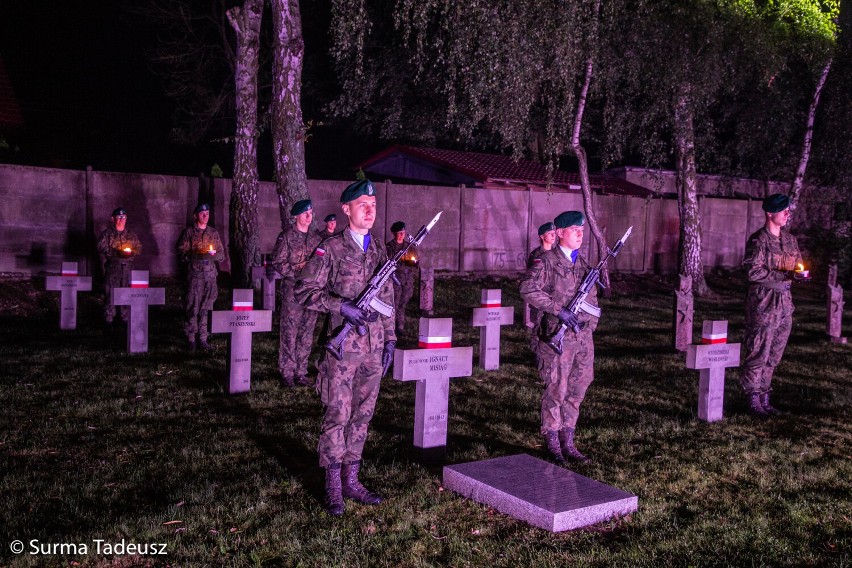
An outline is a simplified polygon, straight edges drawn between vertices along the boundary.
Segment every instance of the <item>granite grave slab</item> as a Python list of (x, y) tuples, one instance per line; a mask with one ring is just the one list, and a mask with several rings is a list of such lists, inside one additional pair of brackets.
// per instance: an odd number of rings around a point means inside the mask
[(560, 532), (585, 527), (630, 514), (639, 509), (637, 496), (547, 462), (524, 454), (503, 457), (443, 467), (443, 484), (445, 488), (537, 527), (553, 532)]

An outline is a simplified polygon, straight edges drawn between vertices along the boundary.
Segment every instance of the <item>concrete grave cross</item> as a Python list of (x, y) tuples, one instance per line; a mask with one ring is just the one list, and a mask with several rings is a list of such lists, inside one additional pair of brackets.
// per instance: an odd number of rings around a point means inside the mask
[(829, 268), (829, 273), (826, 290), (827, 294), (827, 312), (826, 331), (829, 337), (830, 342), (842, 344), (847, 343), (847, 338), (842, 336), (842, 319), (844, 304), (843, 296), (844, 294), (843, 288), (837, 284), (837, 278), (838, 268), (836, 264), (832, 264)]
[(422, 314), (433, 315), (434, 281), (434, 268), (430, 267), (421, 266), (420, 277), (420, 308)]
[(149, 288), (149, 271), (131, 270), (130, 288), (113, 288), (111, 302), (115, 306), (129, 305), (129, 320), (127, 330), (127, 348), (129, 353), (143, 353), (148, 351), (148, 305), (165, 305), (165, 288)]
[(709, 320), (703, 322), (702, 343), (687, 346), (686, 355), (686, 368), (700, 370), (699, 378), (698, 415), (699, 419), (709, 422), (714, 422), (723, 419), (724, 387), (725, 368), (739, 366), (740, 358), (740, 344), (727, 344), (727, 321), (715, 321)]
[(77, 291), (92, 291), (92, 277), (78, 276), (78, 262), (62, 262), (61, 276), (47, 276), (46, 281), (46, 289), (52, 291), (61, 291), (60, 302), (60, 330), (71, 330), (76, 329), (77, 319)]
[(262, 286), (262, 306), (264, 310), (269, 310), (274, 311), (276, 306), (276, 280), (282, 279), (281, 274), (270, 265), (267, 264), (266, 255), (264, 255), (264, 264), (261, 266), (252, 266), (252, 280), (261, 280)]
[(230, 333), (229, 344), (230, 357), (228, 366), (229, 378), (229, 393), (233, 394), (250, 391), (251, 382), (252, 334), (256, 332), (271, 332), (272, 310), (253, 310), (253, 289), (234, 289), (233, 294), (232, 311), (211, 311), (211, 329), (213, 333)]
[(421, 318), (419, 325), (419, 349), (396, 349), (394, 355), (393, 378), (398, 381), (416, 381), (414, 440), (414, 446), (423, 450), (429, 450), (432, 455), (437, 456), (445, 451), (447, 439), (449, 384), (450, 378), (471, 376), (473, 347), (451, 347), (452, 318)]
[(500, 289), (482, 289), (481, 306), (473, 309), (471, 324), (475, 327), (480, 327), (479, 364), (484, 370), (494, 370), (499, 369), (500, 361), (500, 327), (504, 325), (512, 325), (514, 321), (514, 307), (502, 307), (501, 300), (502, 293)]

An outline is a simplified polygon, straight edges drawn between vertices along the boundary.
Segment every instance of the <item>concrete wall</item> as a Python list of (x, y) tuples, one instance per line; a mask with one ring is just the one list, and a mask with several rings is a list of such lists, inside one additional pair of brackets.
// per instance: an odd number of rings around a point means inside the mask
[[(178, 268), (174, 245), (181, 230), (190, 223), (192, 210), (200, 200), (213, 201), (212, 222), (227, 244), (230, 179), (201, 180), (187, 177), (62, 170), (0, 165), (0, 273), (34, 274), (58, 271), (62, 261), (78, 260), (82, 273), (98, 275), (101, 264), (94, 247), (96, 236), (108, 225), (112, 209), (121, 205), (129, 211), (128, 225), (139, 234), (145, 248), (136, 266), (157, 275), (174, 275)], [(537, 227), (564, 210), (582, 210), (581, 194), (528, 190), (398, 185), (379, 181), (376, 185), (380, 211), (372, 233), (384, 243), (391, 238), (387, 228), (395, 221), (403, 220), (412, 234), (441, 210), (442, 217), (422, 246), (422, 259), (437, 270), (498, 273), (522, 271), (529, 251), (538, 245)], [(632, 225), (635, 229), (613, 266), (621, 271), (671, 273), (677, 268), (679, 225), (676, 200), (669, 198), (646, 199), (596, 194), (592, 203), (609, 246)], [(705, 266), (736, 267), (741, 261), (747, 236), (764, 223), (759, 200), (700, 198)], [(263, 181), (259, 187), (260, 251), (270, 253), (281, 227), (275, 184)], [(316, 227), (322, 227), (322, 218), (333, 212), (342, 220), (339, 196), (347, 181), (309, 180), (309, 189), (314, 205)], [(582, 252), (595, 263), (597, 259), (589, 231)], [(227, 261), (221, 269), (231, 270)]]

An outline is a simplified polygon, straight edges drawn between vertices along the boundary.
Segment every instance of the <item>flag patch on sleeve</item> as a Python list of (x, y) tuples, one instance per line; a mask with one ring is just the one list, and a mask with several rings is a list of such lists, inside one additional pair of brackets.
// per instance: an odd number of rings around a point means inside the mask
[(325, 252), (325, 251), (323, 248), (317, 247), (314, 254), (318, 256), (324, 256)]

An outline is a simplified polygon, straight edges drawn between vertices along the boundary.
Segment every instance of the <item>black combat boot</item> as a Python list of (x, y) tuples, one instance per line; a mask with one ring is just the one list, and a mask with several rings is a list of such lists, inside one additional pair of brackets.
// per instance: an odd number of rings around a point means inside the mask
[(564, 457), (573, 459), (582, 463), (590, 462), (590, 458), (581, 453), (576, 447), (574, 443), (575, 428), (565, 427), (559, 433), (559, 440), (561, 447), (562, 454)]
[(366, 489), (360, 482), (358, 478), (360, 467), (360, 462), (353, 462), (351, 463), (344, 463), (342, 467), (342, 493), (343, 497), (352, 499), (363, 504), (378, 504), (382, 502), (382, 497)]
[(758, 392), (748, 393), (749, 399), (749, 407), (748, 412), (753, 416), (761, 418), (766, 418), (770, 415), (764, 408), (761, 402), (761, 396)]
[(555, 431), (547, 431), (544, 436), (545, 445), (550, 455), (556, 462), (556, 463), (561, 465), (565, 463), (565, 459), (562, 453), (558, 433)]
[(781, 411), (771, 405), (769, 400), (770, 398), (770, 392), (760, 394), (760, 403), (764, 411), (768, 415), (776, 415), (781, 414)]
[(341, 479), (341, 464), (336, 463), (327, 465), (326, 469), (325, 492), (326, 490), (325, 500), (325, 510), (330, 514), (334, 516), (341, 516), (344, 512), (344, 503), (342, 494)]

